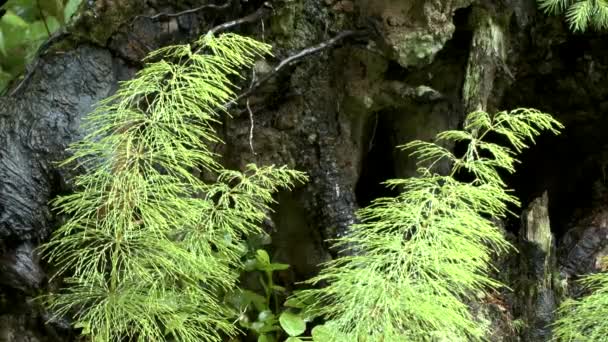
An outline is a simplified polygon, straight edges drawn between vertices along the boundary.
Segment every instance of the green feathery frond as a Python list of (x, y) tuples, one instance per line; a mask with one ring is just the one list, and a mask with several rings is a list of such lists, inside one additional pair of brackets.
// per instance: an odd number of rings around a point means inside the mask
[(554, 324), (553, 334), (556, 339), (560, 341), (583, 341), (596, 342), (605, 341), (608, 334), (608, 322), (605, 317), (608, 317), (608, 271), (596, 274), (588, 275), (580, 279), (580, 283), (590, 294), (582, 298), (576, 299), (569, 298), (562, 303), (558, 310), (558, 319)]
[(604, 0), (538, 0), (538, 5), (540, 9), (549, 14), (555, 15), (565, 13), (567, 21), (573, 31), (577, 31), (584, 32), (590, 27), (600, 30), (608, 29), (608, 1)]
[(597, 30), (604, 30), (608, 29), (608, 1), (606, 0), (596, 0), (596, 6), (595, 19), (593, 22)]
[[(47, 298), (55, 314), (73, 316), (77, 326), (94, 341), (221, 341), (224, 336), (235, 334), (236, 327), (227, 320), (230, 314), (220, 301), (224, 293), (234, 288), (238, 278), (244, 238), (253, 233), (261, 233), (260, 224), (271, 210), (272, 194), (305, 179), (305, 174), (285, 168), (249, 166), (244, 172), (222, 169), (207, 144), (220, 141), (213, 127), (226, 103), (236, 98), (233, 78), (240, 77), (239, 69), (252, 66), (255, 59), (270, 52), (270, 46), (236, 34), (224, 34), (218, 37), (208, 34), (195, 43), (199, 50), (209, 54), (195, 53), (190, 45), (167, 47), (152, 53), (146, 60), (149, 64), (132, 80), (123, 83), (114, 95), (102, 101), (83, 123), (88, 135), (70, 147), (73, 154), (64, 164), (82, 167), (87, 171), (74, 179), (76, 193), (55, 199), (54, 204), (68, 219), (42, 248), (47, 258), (58, 270), (57, 276), (67, 276), (64, 290)], [(206, 170), (217, 175), (216, 183), (205, 183), (193, 174), (197, 170)]]
[[(336, 241), (335, 246), (346, 254), (325, 264), (320, 274), (307, 282), (311, 285), (323, 287), (301, 291), (297, 295), (298, 299), (312, 304), (306, 309), (308, 315), (323, 317), (335, 341), (430, 341), (434, 340), (467, 341), (482, 340), (487, 332), (471, 315), (467, 303), (475, 301), (478, 295), (502, 285), (488, 275), (492, 265), (492, 256), (512, 248), (491, 220), (507, 216), (509, 204), (518, 205), (518, 200), (508, 192), (497, 171), (514, 172), (515, 154), (526, 147), (525, 142), (547, 130), (557, 133), (562, 126), (549, 115), (532, 109), (520, 109), (491, 116), (484, 112), (475, 112), (468, 115), (463, 131), (449, 131), (438, 134), (437, 141), (468, 142), (468, 149), (462, 157), (458, 157), (446, 149), (433, 143), (414, 141), (400, 147), (409, 150), (420, 161), (419, 177), (389, 180), (386, 184), (401, 191), (397, 197), (376, 199), (371, 206), (358, 210), (359, 224), (353, 225), (347, 236)], [(431, 166), (444, 159), (453, 165), (451, 174), (446, 176), (435, 174)], [(484, 140), (489, 133), (503, 135), (514, 147), (508, 148)], [(477, 177), (472, 182), (461, 182), (454, 179), (454, 174), (463, 168)]]
[(539, 8), (547, 13), (554, 15), (563, 13), (572, 3), (573, 0), (538, 0), (538, 4)]
[(594, 7), (592, 1), (588, 0), (586, 1), (581, 1), (573, 3), (566, 11), (566, 18), (570, 25), (573, 31), (586, 31), (590, 23), (593, 19), (594, 11)]

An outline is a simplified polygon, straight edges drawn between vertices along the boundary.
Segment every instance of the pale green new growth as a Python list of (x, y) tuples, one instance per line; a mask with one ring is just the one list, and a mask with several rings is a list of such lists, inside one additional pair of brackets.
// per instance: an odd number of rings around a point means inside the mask
[(586, 276), (581, 279), (581, 285), (592, 293), (580, 299), (568, 299), (563, 302), (558, 310), (559, 318), (555, 323), (554, 331), (554, 337), (560, 341), (583, 341), (596, 342), (605, 341), (608, 336), (608, 273), (605, 272)]
[[(221, 303), (223, 292), (235, 287), (243, 248), (242, 240), (249, 234), (262, 232), (259, 227), (273, 201), (272, 193), (306, 179), (303, 173), (283, 168), (249, 166), (244, 173), (222, 169), (207, 144), (218, 140), (212, 124), (217, 121), (224, 105), (236, 97), (231, 79), (239, 75), (238, 69), (252, 66), (254, 58), (270, 52), (270, 46), (245, 37), (227, 33), (218, 37), (208, 34), (197, 41), (198, 50), (209, 54), (194, 53), (189, 45), (173, 46), (156, 51), (148, 57), (149, 64), (132, 80), (123, 83), (115, 95), (103, 101), (87, 119), (85, 125), (89, 133), (83, 140), (73, 145), (73, 156), (64, 163), (84, 167), (86, 172), (75, 179), (76, 193), (59, 198), (54, 203), (69, 220), (54, 233), (44, 250), (49, 261), (58, 268), (58, 274), (67, 276), (65, 289), (49, 298), (50, 308), (58, 315), (71, 315), (79, 327), (95, 341), (164, 341), (221, 341), (224, 335), (234, 335), (236, 327), (227, 320), (228, 311)], [(197, 170), (207, 170), (218, 175), (216, 183), (207, 184), (192, 174)]]
[[(477, 301), (478, 295), (501, 284), (489, 276), (493, 255), (507, 250), (511, 247), (491, 219), (505, 217), (508, 203), (517, 205), (518, 201), (506, 189), (498, 173), (500, 169), (510, 172), (514, 172), (515, 154), (526, 147), (525, 141), (532, 139), (546, 129), (556, 134), (562, 126), (549, 115), (530, 109), (521, 109), (510, 112), (501, 112), (492, 117), (483, 111), (469, 114), (463, 131), (449, 131), (438, 134), (438, 141), (469, 143), (466, 152), (461, 158), (435, 143), (415, 141), (402, 146), (420, 160), (419, 177), (391, 180), (385, 183), (402, 191), (396, 198), (382, 198), (357, 213), (361, 223), (353, 226), (347, 237), (339, 239), (336, 246), (351, 253), (327, 263), (320, 275), (310, 280), (309, 284), (325, 286), (300, 292), (297, 297), (312, 304), (307, 310), (307, 314), (324, 317), (336, 341), (470, 341), (483, 339), (486, 331), (470, 314), (467, 302)], [(445, 159), (453, 165), (451, 175), (444, 176), (433, 173), (433, 165)], [(513, 150), (484, 140), (489, 133), (500, 135), (512, 144)], [(453, 176), (460, 170), (466, 170), (476, 177), (470, 182), (458, 182)]]
[(608, 28), (608, 0), (538, 0), (539, 7), (548, 14), (561, 14), (565, 12), (568, 23), (573, 31), (585, 31), (590, 27), (602, 30)]

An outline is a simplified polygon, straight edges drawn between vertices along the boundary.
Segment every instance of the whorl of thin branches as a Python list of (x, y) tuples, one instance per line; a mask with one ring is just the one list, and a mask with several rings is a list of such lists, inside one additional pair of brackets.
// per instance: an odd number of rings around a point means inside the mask
[[(528, 146), (525, 143), (546, 130), (556, 133), (562, 126), (549, 115), (532, 109), (520, 109), (491, 116), (484, 112), (475, 112), (468, 115), (464, 129), (443, 132), (437, 135), (437, 141), (466, 143), (467, 148), (463, 156), (458, 156), (436, 143), (414, 141), (402, 146), (420, 160), (419, 177), (388, 180), (385, 185), (402, 191), (397, 197), (376, 199), (371, 206), (362, 209), (357, 213), (361, 223), (352, 226), (349, 236), (336, 240), (335, 247), (353, 251), (326, 264), (321, 274), (307, 282), (312, 286), (322, 286), (295, 294), (298, 299), (311, 305), (305, 310), (313, 317), (320, 316), (326, 320), (325, 326), (333, 335), (334, 341), (472, 341), (483, 340), (488, 328), (471, 316), (468, 304), (477, 300), (479, 295), (502, 285), (489, 276), (494, 256), (512, 248), (491, 219), (507, 216), (509, 204), (519, 205), (518, 200), (506, 189), (498, 170), (514, 172), (515, 154)], [(438, 175), (433, 170), (433, 166), (444, 159), (452, 164), (451, 175)], [(487, 141), (488, 134), (499, 135), (512, 144), (510, 148)], [(454, 176), (459, 172), (465, 172), (473, 176), (470, 182), (457, 181)]]
[(603, 30), (608, 28), (608, 1), (604, 0), (538, 0), (539, 8), (547, 13), (555, 15), (565, 13), (567, 21), (570, 27), (574, 31), (578, 31), (582, 32), (592, 28), (599, 30)]
[[(56, 199), (53, 204), (67, 219), (43, 248), (46, 257), (64, 279), (65, 286), (61, 291), (46, 298), (55, 315), (73, 317), (78, 327), (95, 341), (222, 341), (224, 336), (236, 334), (236, 328), (227, 318), (230, 314), (221, 302), (222, 294), (236, 286), (245, 236), (261, 232), (260, 225), (273, 202), (272, 193), (305, 179), (305, 174), (285, 168), (249, 166), (245, 172), (226, 170), (219, 165), (207, 144), (219, 141), (214, 128), (224, 104), (236, 98), (234, 79), (240, 77), (239, 69), (252, 66), (255, 59), (270, 52), (270, 46), (236, 34), (223, 34), (218, 37), (208, 34), (196, 42), (196, 50), (188, 45), (166, 47), (152, 53), (147, 59), (148, 64), (134, 79), (123, 83), (115, 94), (100, 103), (83, 125), (89, 134), (70, 148), (74, 155), (64, 162), (65, 166), (82, 167), (87, 171), (75, 179), (76, 192)], [(217, 182), (205, 183), (194, 175), (195, 170), (206, 170), (217, 175)]]

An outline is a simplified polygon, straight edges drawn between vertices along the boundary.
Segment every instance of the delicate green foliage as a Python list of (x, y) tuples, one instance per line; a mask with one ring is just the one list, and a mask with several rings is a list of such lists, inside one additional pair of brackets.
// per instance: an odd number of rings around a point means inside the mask
[(568, 9), (572, 2), (572, 0), (539, 0), (538, 3), (539, 8), (546, 12), (553, 14), (561, 13)]
[[(335, 245), (347, 253), (326, 264), (321, 274), (308, 282), (313, 285), (328, 284), (324, 287), (301, 291), (298, 296), (301, 300), (314, 303), (305, 309), (310, 316), (323, 316), (326, 320), (324, 335), (331, 331), (333, 341), (424, 341), (449, 337), (449, 341), (469, 341), (482, 339), (487, 332), (470, 314), (467, 302), (475, 301), (478, 294), (502, 284), (488, 276), (494, 254), (504, 252), (511, 247), (491, 219), (503, 217), (508, 213), (507, 204), (518, 204), (518, 200), (509, 193), (499, 175), (499, 170), (514, 172), (514, 154), (526, 147), (525, 140), (529, 140), (546, 130), (556, 133), (562, 126), (549, 115), (530, 109), (520, 109), (510, 112), (500, 112), (492, 117), (484, 112), (475, 112), (468, 115), (463, 131), (449, 131), (438, 134), (437, 141), (469, 143), (466, 151), (461, 158), (437, 144), (420, 141), (410, 142), (401, 148), (413, 150), (412, 155), (419, 159), (419, 178), (388, 180), (386, 185), (402, 190), (396, 198), (379, 198), (370, 206), (357, 212), (361, 223), (354, 225), (347, 236), (338, 240)], [(446, 159), (452, 166), (452, 174), (445, 176), (433, 173), (433, 165)], [(513, 145), (512, 149), (486, 141), (488, 133), (502, 136)], [(456, 181), (454, 173), (465, 170), (476, 177), (470, 182)]]
[[(285, 289), (274, 284), (274, 272), (287, 269), (289, 265), (271, 262), (270, 256), (265, 250), (259, 249), (254, 253), (254, 257), (245, 261), (245, 271), (260, 272), (259, 282), (264, 291), (265, 297), (252, 291), (239, 289), (227, 295), (224, 302), (235, 310), (235, 317), (241, 327), (254, 332), (258, 337), (258, 341), (278, 341), (286, 334), (288, 338), (300, 335), (306, 330), (306, 323), (301, 314), (292, 309), (279, 313), (279, 294), (285, 294)], [(306, 306), (297, 302), (295, 298), (283, 304), (288, 308), (300, 308)], [(274, 302), (274, 311), (271, 307)], [(253, 321), (252, 316), (256, 317)]]
[(568, 23), (573, 31), (585, 31), (590, 27), (602, 30), (608, 28), (608, 1), (604, 0), (538, 0), (539, 7), (548, 14), (561, 14), (565, 12)]
[(26, 65), (35, 54), (39, 46), (53, 33), (68, 21), (76, 11), (82, 0), (9, 0), (5, 6), (6, 14), (0, 18), (0, 94), (11, 80), (24, 71)]
[[(270, 52), (270, 46), (245, 37), (227, 33), (217, 37), (208, 34), (198, 41), (199, 51), (208, 51), (214, 54), (193, 53), (190, 46), (172, 46), (155, 52), (146, 59), (150, 63), (132, 80), (123, 83), (116, 94), (103, 101), (83, 124), (88, 133), (84, 139), (72, 146), (73, 156), (63, 164), (80, 166), (86, 171), (74, 180), (78, 192), (56, 199), (54, 205), (69, 218), (44, 247), (47, 259), (57, 267), (59, 275), (68, 276), (65, 290), (49, 298), (50, 308), (58, 315), (73, 315), (78, 326), (95, 341), (122, 341), (126, 338), (143, 341), (221, 341), (224, 334), (235, 334), (235, 327), (228, 319), (232, 312), (222, 303), (223, 294), (235, 288), (244, 252), (243, 239), (253, 233), (262, 233), (259, 226), (273, 202), (273, 193), (305, 179), (304, 174), (285, 168), (248, 166), (244, 172), (223, 169), (216, 161), (207, 143), (219, 141), (213, 127), (224, 104), (236, 97), (231, 81), (240, 68), (252, 66), (255, 58)], [(202, 169), (217, 175), (217, 182), (205, 183), (192, 173)]]
[(558, 310), (559, 318), (555, 323), (553, 332), (556, 339), (560, 341), (605, 341), (608, 334), (608, 322), (605, 317), (608, 317), (608, 272), (589, 275), (582, 278), (580, 282), (583, 287), (592, 293), (580, 299), (568, 299), (563, 302)]

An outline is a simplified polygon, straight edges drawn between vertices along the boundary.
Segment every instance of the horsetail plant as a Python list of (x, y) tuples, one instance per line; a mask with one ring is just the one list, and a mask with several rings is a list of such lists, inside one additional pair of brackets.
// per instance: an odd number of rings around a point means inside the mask
[(540, 9), (549, 14), (555, 15), (565, 13), (567, 22), (572, 30), (576, 32), (584, 32), (591, 28), (599, 30), (603, 30), (608, 29), (608, 0), (537, 0)]
[(604, 265), (608, 265), (608, 257), (603, 257), (603, 272), (585, 275), (578, 282), (584, 288), (586, 293), (580, 298), (569, 298), (562, 302), (558, 310), (558, 318), (554, 325), (554, 335), (557, 341), (583, 341), (596, 342), (605, 341), (608, 334), (608, 323), (606, 320), (608, 313), (608, 272)]
[[(63, 163), (85, 171), (74, 179), (75, 193), (57, 198), (53, 204), (68, 219), (42, 248), (46, 258), (58, 269), (57, 276), (65, 277), (63, 289), (46, 298), (51, 310), (58, 316), (71, 316), (77, 326), (94, 341), (221, 341), (224, 337), (236, 334), (236, 328), (228, 319), (230, 313), (221, 302), (224, 294), (235, 287), (241, 266), (244, 238), (253, 233), (261, 233), (260, 224), (271, 209), (273, 192), (291, 187), (306, 178), (303, 173), (285, 168), (248, 166), (245, 172), (226, 170), (218, 163), (208, 144), (220, 142), (214, 128), (227, 103), (236, 98), (233, 79), (239, 76), (239, 69), (253, 66), (254, 59), (270, 53), (269, 45), (235, 34), (207, 34), (196, 42), (196, 51), (189, 45), (170, 46), (151, 53), (146, 60), (147, 64), (134, 79), (123, 83), (115, 94), (101, 102), (83, 124), (88, 135), (71, 146), (72, 156)], [(216, 182), (203, 182), (195, 172), (215, 175)]]
[[(412, 155), (419, 160), (419, 177), (388, 180), (386, 184), (401, 191), (397, 197), (378, 199), (358, 212), (359, 223), (352, 226), (348, 235), (335, 241), (335, 246), (347, 253), (325, 264), (320, 274), (307, 282), (315, 287), (295, 294), (295, 299), (308, 304), (305, 315), (325, 318), (325, 324), (316, 328), (323, 330), (323, 342), (332, 341), (382, 342), (391, 341), (483, 341), (487, 329), (473, 317), (467, 304), (478, 300), (477, 296), (502, 285), (490, 276), (493, 255), (512, 249), (492, 219), (505, 217), (509, 212), (508, 205), (519, 205), (518, 201), (506, 188), (498, 170), (514, 173), (515, 154), (527, 147), (526, 142), (546, 130), (557, 134), (562, 125), (547, 114), (531, 109), (519, 109), (509, 112), (500, 112), (493, 116), (483, 112), (474, 112), (468, 115), (463, 130), (445, 131), (437, 135), (438, 142), (456, 142), (467, 145), (462, 158), (436, 143), (413, 141), (400, 148), (413, 151)], [(451, 164), (451, 173), (443, 176), (434, 172), (434, 165), (441, 161)], [(512, 145), (511, 149), (486, 140), (489, 134), (502, 137)], [(455, 178), (460, 171), (470, 174), (474, 180), (465, 182)]]

